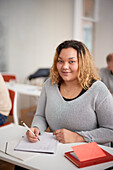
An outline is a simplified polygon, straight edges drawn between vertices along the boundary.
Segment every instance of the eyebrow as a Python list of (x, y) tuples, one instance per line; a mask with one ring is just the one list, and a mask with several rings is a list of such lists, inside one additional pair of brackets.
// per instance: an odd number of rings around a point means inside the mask
[[(76, 59), (76, 57), (72, 57), (68, 58), (69, 60), (72, 59)], [(63, 58), (61, 57), (57, 57), (61, 59)]]

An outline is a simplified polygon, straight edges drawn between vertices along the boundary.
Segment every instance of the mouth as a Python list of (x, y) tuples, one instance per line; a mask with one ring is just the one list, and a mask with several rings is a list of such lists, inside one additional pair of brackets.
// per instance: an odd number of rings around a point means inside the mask
[(70, 72), (66, 72), (62, 71), (63, 76), (64, 75), (66, 75), (70, 74)]

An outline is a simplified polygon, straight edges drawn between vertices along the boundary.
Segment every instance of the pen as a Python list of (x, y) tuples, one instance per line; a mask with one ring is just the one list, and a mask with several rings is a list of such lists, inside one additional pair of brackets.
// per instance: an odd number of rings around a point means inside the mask
[[(35, 135), (31, 129), (22, 121), (21, 122), (27, 129), (28, 130), (35, 136)], [(37, 137), (39, 141), (41, 140), (39, 139), (41, 138)]]

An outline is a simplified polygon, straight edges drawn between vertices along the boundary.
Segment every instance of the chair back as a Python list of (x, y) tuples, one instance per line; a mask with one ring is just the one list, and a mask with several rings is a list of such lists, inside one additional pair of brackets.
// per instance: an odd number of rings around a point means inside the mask
[(8, 81), (13, 80), (17, 81), (16, 75), (4, 73), (1, 73), (3, 78), (5, 82), (10, 82)]
[(8, 92), (9, 90), (9, 95), (11, 100), (12, 106), (11, 111), (10, 109), (10, 114), (8, 115), (13, 115), (14, 102), (15, 94), (15, 92), (9, 89)]

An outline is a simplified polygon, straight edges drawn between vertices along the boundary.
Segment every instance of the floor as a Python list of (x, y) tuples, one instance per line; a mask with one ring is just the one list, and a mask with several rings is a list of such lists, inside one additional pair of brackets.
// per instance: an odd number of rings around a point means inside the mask
[(14, 165), (10, 164), (11, 163), (7, 163), (5, 162), (0, 160), (0, 170), (14, 170)]
[[(21, 125), (21, 120), (22, 120), (30, 127), (34, 114), (36, 110), (36, 107), (35, 106), (33, 107), (21, 110), (21, 114), (19, 122), (20, 122)], [(11, 164), (4, 161), (0, 160), (0, 170), (14, 170), (14, 165)], [(13, 122), (13, 118), (11, 116), (8, 118), (8, 122)]]

